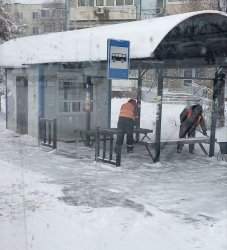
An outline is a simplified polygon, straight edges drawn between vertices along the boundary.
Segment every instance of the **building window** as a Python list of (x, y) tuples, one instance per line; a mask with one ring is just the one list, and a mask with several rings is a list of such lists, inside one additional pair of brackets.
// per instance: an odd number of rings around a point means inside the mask
[(184, 3), (188, 0), (167, 0), (167, 3), (177, 3), (175, 4), (179, 3), (183, 3), (184, 1)]
[(86, 94), (86, 90), (83, 85), (75, 82), (67, 81), (61, 81), (59, 82), (58, 95), (58, 108), (59, 112), (61, 112), (65, 113), (65, 112), (69, 113), (84, 112), (84, 106)]
[(125, 0), (125, 5), (133, 5), (133, 0)]
[(123, 6), (124, 4), (124, 0), (116, 0), (116, 6)]
[(41, 17), (44, 18), (50, 18), (51, 17), (50, 12), (50, 10), (46, 9), (42, 9), (41, 12)]
[(32, 12), (32, 20), (38, 20), (38, 12)]
[(97, 0), (78, 0), (78, 6), (94, 6), (94, 2)]
[(21, 12), (16, 12), (15, 15), (15, 19), (19, 20), (17, 19), (23, 19), (23, 13)]
[(96, 0), (96, 6), (104, 6), (104, 0)]
[(204, 68), (196, 68), (195, 71), (195, 79), (196, 77), (201, 78), (205, 78), (206, 76), (206, 69)]
[(53, 26), (49, 24), (48, 25), (44, 25), (44, 33), (47, 33), (56, 32), (56, 30), (55, 26)]
[(94, 0), (88, 0), (88, 6), (94, 6)]
[(86, 0), (78, 0), (78, 6), (86, 6)]
[(114, 2), (116, 1), (112, 0), (106, 0), (106, 6), (114, 6)]
[(32, 28), (32, 32), (35, 36), (35, 34), (39, 34), (39, 28), (38, 27), (34, 27)]
[[(185, 79), (183, 81), (183, 85), (184, 87), (188, 87), (192, 85), (192, 78), (191, 80), (192, 76), (192, 69), (186, 69), (188, 70), (184, 70), (184, 77)], [(190, 79), (187, 79), (188, 78)]]

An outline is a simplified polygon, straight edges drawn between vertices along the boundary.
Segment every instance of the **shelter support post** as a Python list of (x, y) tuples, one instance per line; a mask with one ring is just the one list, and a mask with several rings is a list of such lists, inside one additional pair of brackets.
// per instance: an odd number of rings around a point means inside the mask
[(44, 118), (45, 111), (44, 104), (45, 95), (44, 90), (44, 65), (39, 65), (39, 118)]
[(108, 128), (111, 128), (111, 107), (112, 91), (112, 81), (110, 78), (108, 81)]
[[(87, 83), (86, 81), (86, 98), (85, 103), (86, 119), (86, 130), (90, 130), (91, 126), (91, 89), (92, 85), (91, 81), (91, 77), (88, 76), (86, 79)], [(86, 136), (86, 144), (89, 145), (90, 143), (90, 136), (88, 133)]]
[(8, 129), (8, 88), (7, 84), (8, 80), (7, 82), (7, 75), (8, 77), (7, 73), (7, 69), (5, 69), (5, 85), (6, 89), (5, 96), (6, 112), (6, 118), (5, 116), (6, 122), (6, 129)]
[[(137, 93), (137, 97), (138, 113), (138, 120), (137, 127), (140, 128), (140, 124), (141, 112), (141, 103), (142, 87), (142, 74), (141, 74), (142, 72), (140, 68), (138, 74), (138, 80)], [(139, 140), (140, 133), (138, 133), (140, 132), (136, 133), (136, 142), (140, 141)]]
[(160, 149), (161, 131), (161, 126), (162, 112), (162, 108), (163, 90), (163, 83), (162, 68), (160, 68), (158, 74), (158, 78), (157, 95), (157, 102), (156, 119), (156, 124), (155, 141), (155, 153), (154, 162), (159, 162), (160, 158)]
[(221, 119), (218, 116), (218, 114), (220, 106), (220, 100), (222, 97), (223, 86), (224, 86), (223, 82), (225, 78), (225, 74), (222, 69), (223, 68), (217, 68), (215, 74), (214, 82), (213, 87), (213, 101), (212, 106), (211, 123), (210, 140), (209, 157), (210, 157), (214, 156), (215, 144), (215, 136), (216, 132), (217, 118)]
[(216, 113), (217, 107), (217, 101), (218, 100), (214, 99), (212, 105), (211, 123), (210, 137), (210, 141), (209, 156), (210, 157), (214, 156), (215, 142), (216, 127), (217, 115), (217, 111)]
[(218, 104), (217, 111), (217, 127), (223, 127), (225, 124), (225, 79), (223, 78), (224, 79), (219, 79), (218, 82), (219, 88), (218, 86), (219, 90), (218, 99), (217, 106)]

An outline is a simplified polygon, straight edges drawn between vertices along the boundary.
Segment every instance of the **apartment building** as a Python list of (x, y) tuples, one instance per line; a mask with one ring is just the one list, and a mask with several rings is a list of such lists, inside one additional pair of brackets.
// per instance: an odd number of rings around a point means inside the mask
[(72, 0), (71, 3), (70, 13), (71, 27), (73, 29), (78, 29), (97, 26), (102, 25), (118, 23), (123, 22), (132, 21), (137, 19), (137, 13), (135, 4), (134, 0)]
[(19, 25), (26, 24), (28, 25), (28, 27), (26, 31), (23, 35), (26, 36), (28, 35), (39, 34), (41, 30), (41, 27), (39, 21), (39, 15), (41, 8), (42, 10), (42, 5), (40, 4), (35, 4), (29, 5), (31, 4), (24, 4), (16, 3), (14, 4), (10, 4), (9, 7), (9, 12), (14, 22), (15, 23)]
[(65, 9), (65, 4), (61, 3), (53, 2), (54, 3), (34, 4), (25, 4), (15, 3), (9, 5), (9, 12), (13, 20), (17, 24), (27, 24), (28, 27), (26, 31), (23, 35), (24, 36), (34, 35), (46, 33), (64, 31), (66, 26)]
[[(79, 29), (102, 25), (131, 21), (138, 19), (135, 3), (135, 0), (70, 0), (70, 29)], [(56, 1), (40, 4), (27, 4), (15, 3), (9, 5), (9, 11), (15, 24), (27, 24), (28, 28), (24, 36), (54, 32), (58, 32), (66, 30), (66, 13), (65, 2)]]

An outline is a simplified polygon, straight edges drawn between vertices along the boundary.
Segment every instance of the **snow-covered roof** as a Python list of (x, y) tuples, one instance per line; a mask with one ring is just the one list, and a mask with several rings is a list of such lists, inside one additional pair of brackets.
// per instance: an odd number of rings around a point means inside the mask
[(35, 64), (61, 62), (103, 61), (107, 59), (107, 39), (111, 38), (113, 39), (126, 40), (130, 40), (130, 55), (132, 59), (137, 58), (147, 58), (151, 56), (157, 46), (168, 33), (172, 29), (181, 22), (193, 16), (200, 15), (208, 13), (213, 14), (219, 14), (227, 17), (225, 13), (214, 11), (198, 11), (196, 12), (192, 12), (168, 16), (139, 21), (103, 26), (79, 30), (70, 31), (41, 35), (19, 38), (6, 42), (0, 46), (0, 66), (11, 67), (18, 67), (24, 64)]

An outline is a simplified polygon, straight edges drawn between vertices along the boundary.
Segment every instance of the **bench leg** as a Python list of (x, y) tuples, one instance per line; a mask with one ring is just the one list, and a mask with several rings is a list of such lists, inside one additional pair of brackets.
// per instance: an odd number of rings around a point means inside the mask
[(146, 144), (145, 146), (148, 152), (154, 163), (155, 163), (155, 160), (148, 146)]
[(208, 157), (208, 154), (206, 150), (203, 146), (202, 143), (199, 143), (200, 146), (206, 157), (207, 155)]
[(143, 138), (139, 141), (143, 141), (146, 137), (149, 141), (150, 140), (152, 139), (146, 134), (144, 134)]

